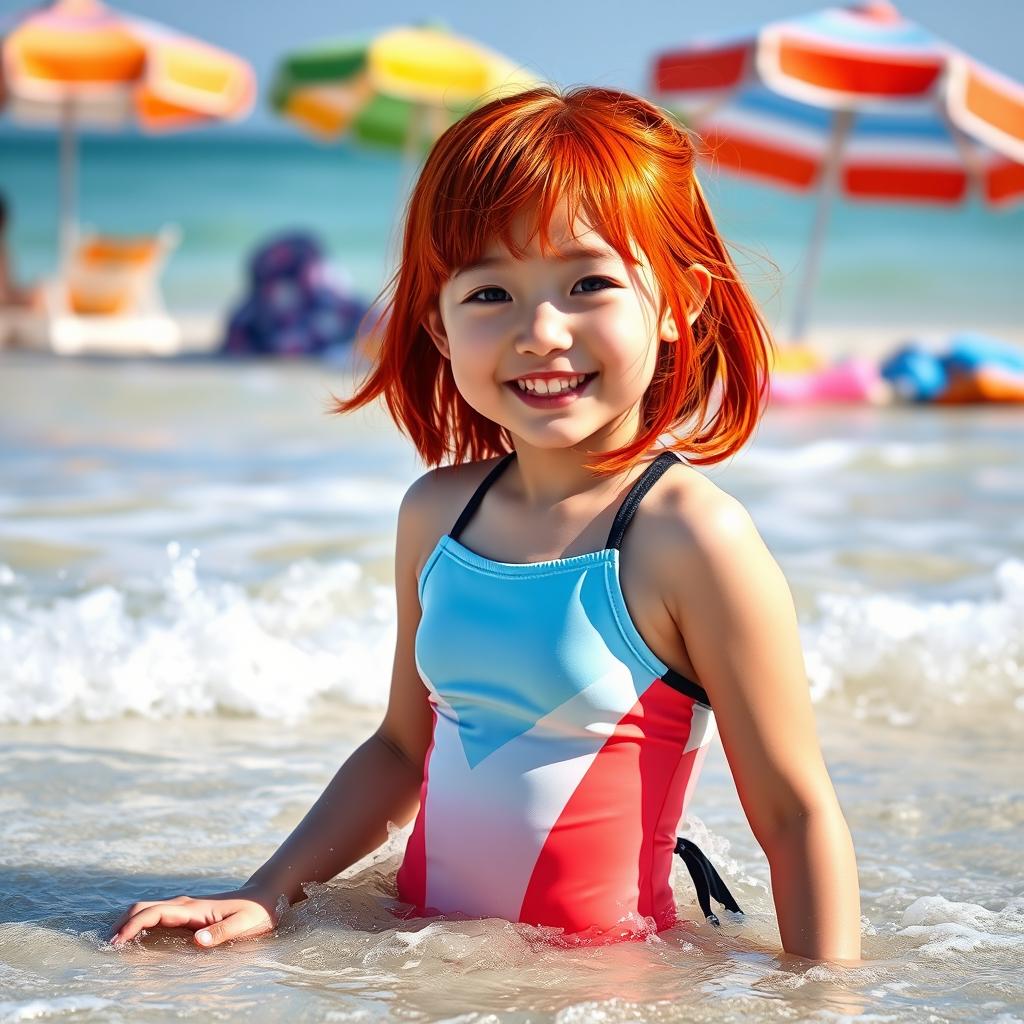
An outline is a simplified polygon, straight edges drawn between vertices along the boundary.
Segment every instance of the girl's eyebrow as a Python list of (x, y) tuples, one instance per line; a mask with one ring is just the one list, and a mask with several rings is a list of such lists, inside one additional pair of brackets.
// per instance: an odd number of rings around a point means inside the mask
[[(554, 258), (561, 262), (568, 262), (589, 259), (615, 259), (620, 255), (612, 249), (588, 247), (577, 247), (556, 252)], [(504, 257), (484, 257), (458, 268), (451, 275), (452, 279), (466, 273), (495, 266), (499, 266), (509, 262), (517, 262)]]

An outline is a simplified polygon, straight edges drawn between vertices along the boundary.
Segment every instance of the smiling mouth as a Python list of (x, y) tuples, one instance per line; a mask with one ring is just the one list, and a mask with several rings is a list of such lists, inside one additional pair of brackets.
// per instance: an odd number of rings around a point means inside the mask
[(543, 393), (521, 386), (518, 379), (506, 382), (506, 386), (526, 404), (536, 407), (561, 406), (573, 402), (585, 392), (598, 373), (582, 374), (583, 379), (574, 387), (570, 388), (563, 387), (557, 392)]
[(569, 377), (547, 379), (543, 382), (549, 386), (557, 380), (561, 383), (558, 391), (541, 391), (527, 386), (523, 382), (530, 378), (520, 378), (506, 382), (508, 387), (520, 394), (534, 396), (538, 398), (556, 398), (564, 395), (578, 393), (584, 390), (587, 385), (599, 374), (595, 373), (571, 375), (575, 378), (581, 378), (573, 387), (567, 387), (565, 382)]

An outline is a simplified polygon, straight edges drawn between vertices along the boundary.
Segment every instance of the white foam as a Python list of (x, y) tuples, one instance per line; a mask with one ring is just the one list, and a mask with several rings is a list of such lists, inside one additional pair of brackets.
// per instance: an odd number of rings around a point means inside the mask
[(16, 1001), (0, 1001), (0, 1024), (12, 1024), (16, 1022), (42, 1020), (103, 1009), (114, 1004), (112, 1000), (90, 995), (72, 995)]
[(879, 594), (822, 594), (817, 599), (819, 618), (803, 627), (803, 643), (808, 674), (815, 701), (836, 693), (851, 698), (863, 714), (885, 714), (897, 725), (953, 707), (983, 704), (1002, 711), (1024, 710), (1024, 561), (1008, 560), (998, 566), (994, 575), (994, 596), (981, 600), (932, 601)]
[[(374, 708), (385, 703), (394, 650), (395, 628), (394, 595), (351, 560), (295, 562), (264, 583), (249, 587), (200, 572), (198, 555), (171, 545), (163, 579), (136, 577), (57, 598), (22, 588), (20, 575), (0, 572), (0, 656), (6, 670), (0, 693), (0, 722), (108, 719), (131, 713), (152, 717), (227, 712), (294, 721), (308, 713), (315, 699), (327, 695)], [(803, 645), (814, 700), (849, 700), (858, 716), (881, 715), (898, 725), (973, 705), (1004, 713), (1024, 710), (1024, 562), (1010, 559), (995, 570), (991, 597), (977, 600), (937, 601), (867, 592), (819, 595), (816, 616), (803, 626)]]
[(919, 941), (918, 951), (928, 957), (942, 958), (952, 953), (965, 953), (983, 950), (1007, 950), (1024, 951), (1024, 898), (1013, 898), (1001, 910), (993, 911), (976, 904), (950, 901), (941, 896), (927, 896), (915, 900), (904, 912), (900, 934)]
[(129, 712), (151, 717), (226, 711), (291, 721), (304, 716), (319, 696), (335, 695), (357, 704), (376, 706), (385, 700), (394, 646), (394, 598), (390, 589), (371, 582), (355, 562), (299, 562), (252, 591), (232, 582), (203, 580), (197, 572), (197, 552), (184, 553), (169, 545), (169, 569), (157, 593), (137, 594), (106, 585), (52, 601), (17, 595), (0, 605), (0, 660), (5, 666), (5, 685), (0, 691), (0, 722), (109, 719)]
[(774, 446), (768, 443), (762, 443), (744, 452), (744, 469), (756, 473), (766, 473), (773, 481), (782, 476), (789, 478), (800, 478), (809, 472), (822, 472), (837, 471), (850, 465), (865, 449), (865, 443), (839, 439), (823, 439), (798, 445)]

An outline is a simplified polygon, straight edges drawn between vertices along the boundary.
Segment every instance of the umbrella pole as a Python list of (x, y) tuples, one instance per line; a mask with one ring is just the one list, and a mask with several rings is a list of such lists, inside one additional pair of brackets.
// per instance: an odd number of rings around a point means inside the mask
[(60, 273), (63, 278), (72, 256), (76, 239), (76, 145), (73, 101), (68, 98), (62, 102), (59, 159), (60, 170), (59, 197), (59, 249)]
[(389, 247), (392, 251), (390, 261), (392, 269), (397, 267), (401, 257), (401, 215), (408, 203), (414, 186), (419, 161), (418, 156), (425, 134), (425, 108), (423, 104), (416, 104), (411, 113), (409, 129), (403, 144), (399, 177), (397, 204), (391, 243)]
[(795, 304), (789, 339), (792, 343), (800, 343), (806, 330), (811, 297), (814, 289), (829, 215), (832, 201), (838, 190), (838, 180), (843, 144), (853, 122), (854, 110), (838, 110), (833, 117), (832, 132), (818, 190), (818, 201), (802, 279)]
[(404, 205), (408, 200), (416, 175), (416, 171), (419, 161), (419, 156), (426, 133), (426, 106), (418, 102), (413, 108), (410, 120), (410, 127), (405, 139), (402, 154), (401, 178), (400, 187), (400, 205)]

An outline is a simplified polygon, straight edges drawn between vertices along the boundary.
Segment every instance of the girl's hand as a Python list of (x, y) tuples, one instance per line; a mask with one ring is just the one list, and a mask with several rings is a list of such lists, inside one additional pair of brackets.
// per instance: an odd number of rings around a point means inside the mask
[(254, 937), (271, 931), (277, 926), (279, 915), (275, 906), (279, 896), (253, 885), (246, 885), (237, 890), (199, 898), (179, 896), (169, 900), (134, 903), (114, 927), (110, 940), (114, 946), (120, 946), (132, 940), (142, 931), (158, 927), (193, 929), (196, 944), (209, 948), (233, 939)]

